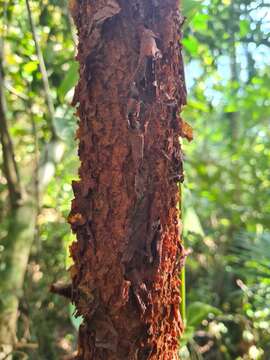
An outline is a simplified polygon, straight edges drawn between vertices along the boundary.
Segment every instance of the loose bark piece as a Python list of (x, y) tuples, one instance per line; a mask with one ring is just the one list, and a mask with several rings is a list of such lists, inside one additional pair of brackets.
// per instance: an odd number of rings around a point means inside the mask
[(192, 141), (193, 139), (193, 131), (192, 127), (187, 123), (188, 122), (182, 121), (182, 131), (181, 135), (182, 137), (187, 139), (188, 141)]
[(73, 297), (78, 315), (83, 315), (84, 321), (80, 328), (77, 360), (172, 360), (177, 359), (178, 340), (183, 330), (179, 309), (180, 299), (180, 287), (179, 272), (185, 256), (181, 242), (178, 224), (179, 212), (177, 205), (179, 198), (177, 181), (183, 181), (182, 152), (179, 139), (182, 133), (182, 121), (179, 116), (179, 111), (186, 102), (186, 94), (180, 44), (183, 19), (178, 9), (178, 0), (99, 0), (83, 0), (71, 4), (73, 17), (77, 26), (79, 42), (77, 59), (80, 65), (80, 79), (75, 92), (73, 103), (77, 108), (77, 114), (80, 120), (77, 133), (81, 165), (79, 171), (80, 180), (73, 183), (74, 198), (69, 219), (72, 229), (77, 234), (77, 241), (72, 244), (70, 249), (74, 264), (70, 270), (72, 281)]
[(67, 284), (60, 282), (59, 282), (52, 284), (50, 287), (50, 292), (54, 293), (67, 298), (71, 300), (72, 300), (72, 286), (71, 284)]

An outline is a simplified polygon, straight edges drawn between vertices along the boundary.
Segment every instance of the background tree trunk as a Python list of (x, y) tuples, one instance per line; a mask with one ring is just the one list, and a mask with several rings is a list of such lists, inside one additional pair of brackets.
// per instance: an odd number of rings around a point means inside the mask
[[(3, 172), (7, 181), (10, 207), (7, 213), (10, 217), (7, 235), (3, 240), (3, 253), (1, 259), (3, 266), (1, 270), (0, 297), (0, 360), (4, 359), (7, 360), (12, 359), (14, 350), (17, 344), (17, 325), (19, 302), (23, 294), (23, 285), (31, 250), (35, 236), (37, 215), (39, 205), (36, 192), (42, 195), (46, 187), (54, 175), (56, 164), (61, 161), (64, 150), (64, 144), (56, 137), (55, 132), (52, 126), (52, 113), (48, 111), (50, 115), (50, 128), (52, 135), (52, 140), (47, 143), (43, 153), (43, 160), (34, 159), (28, 170), (34, 177), (28, 182), (20, 179), (18, 166), (15, 160), (15, 153), (11, 137), (9, 133), (6, 101), (4, 91), (4, 71), (3, 67), (4, 51), (4, 42), (1, 37), (0, 46), (0, 142), (3, 155)], [(47, 101), (52, 104), (47, 75), (41, 51), (38, 47), (38, 57), (43, 65), (41, 71), (42, 76), (46, 78), (46, 83), (45, 90)], [(29, 7), (28, 6), (30, 21), (35, 36), (34, 28)]]
[[(0, 359), (8, 360), (12, 358), (12, 354), (17, 341), (16, 333), (17, 329), (18, 308), (20, 299), (23, 294), (23, 284), (32, 245), (35, 237), (36, 219), (38, 212), (37, 203), (33, 193), (29, 191), (21, 201), (17, 208), (13, 210), (7, 235), (4, 242), (5, 255), (4, 259), (5, 263), (5, 271), (1, 272), (0, 297)], [(64, 145), (60, 140), (49, 142), (50, 151), (47, 155), (46, 161), (40, 165), (39, 174), (40, 193), (42, 193), (55, 173), (55, 167), (57, 163), (61, 161), (64, 150)], [(50, 166), (51, 171), (47, 173), (46, 170)], [(33, 174), (36, 169), (30, 169)]]
[(141, 359), (177, 360), (178, 339), (183, 329), (179, 311), (180, 299), (180, 286), (179, 273), (185, 255), (180, 240), (177, 181), (183, 181), (182, 158), (179, 136), (185, 136), (184, 124), (178, 114), (186, 98), (180, 42), (182, 18), (179, 12), (179, 3), (175, 0), (108, 0), (98, 1), (88, 0), (81, 2), (72, 2), (70, 8), (78, 30), (79, 41), (77, 58), (80, 64), (80, 78), (74, 97), (74, 105), (78, 104), (79, 128), (77, 132), (81, 165), (79, 172), (80, 181), (72, 183), (75, 196), (69, 218), (72, 229), (77, 235), (77, 241), (72, 244), (71, 253), (75, 264), (70, 269), (73, 286), (72, 299), (76, 305), (78, 315), (83, 315), (84, 320), (79, 332), (78, 359), (112, 360)]

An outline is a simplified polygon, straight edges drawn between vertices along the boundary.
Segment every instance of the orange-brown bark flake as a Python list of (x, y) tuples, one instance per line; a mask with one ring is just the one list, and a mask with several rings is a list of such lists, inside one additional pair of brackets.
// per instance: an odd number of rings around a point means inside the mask
[(186, 100), (180, 40), (181, 36), (180, 28), (183, 21), (178, 9), (178, 0), (78, 0), (72, 4), (72, 14), (78, 30), (79, 42), (77, 59), (80, 65), (80, 79), (76, 89), (73, 102), (77, 109), (79, 127), (76, 135), (79, 141), (79, 155), (81, 163), (79, 171), (80, 180), (73, 183), (74, 196), (69, 221), (78, 239), (70, 248), (74, 264), (71, 269), (73, 301), (76, 305), (77, 315), (83, 315), (84, 321), (80, 327), (77, 360), (177, 360), (178, 342), (182, 329), (179, 307), (180, 302), (179, 273), (184, 254), (180, 239), (177, 204), (178, 200), (178, 182), (183, 180), (182, 153), (179, 138), (183, 134), (188, 138), (191, 134), (179, 116), (179, 111)]

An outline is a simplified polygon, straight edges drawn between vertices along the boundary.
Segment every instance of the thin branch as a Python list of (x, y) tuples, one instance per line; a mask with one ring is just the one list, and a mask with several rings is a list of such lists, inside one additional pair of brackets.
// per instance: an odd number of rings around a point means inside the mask
[(260, 8), (265, 8), (270, 7), (270, 4), (269, 4), (262, 2), (260, 3), (254, 7), (250, 7), (249, 11), (254, 11)]
[(48, 76), (43, 56), (38, 40), (36, 30), (33, 19), (29, 2), (29, 0), (26, 0), (27, 11), (30, 24), (30, 26), (33, 38), (35, 44), (36, 54), (38, 58), (40, 72), (42, 76), (43, 85), (49, 114), (50, 120), (50, 125), (52, 133), (53, 138), (57, 138), (53, 123), (54, 112), (54, 106), (53, 101), (51, 95), (49, 83)]
[(38, 344), (36, 343), (28, 343), (22, 342), (18, 342), (15, 344), (15, 348), (16, 350), (19, 349), (38, 349)]
[(244, 37), (246, 38), (240, 38), (241, 42), (246, 43), (250, 43), (254, 42), (257, 46), (262, 45), (266, 45), (264, 46), (270, 47), (270, 40), (267, 38), (255, 39), (254, 36), (249, 37), (251, 38)]
[(19, 92), (14, 88), (10, 85), (6, 83), (3, 84), (6, 89), (13, 95), (24, 101), (26, 101), (30, 98), (24, 94)]

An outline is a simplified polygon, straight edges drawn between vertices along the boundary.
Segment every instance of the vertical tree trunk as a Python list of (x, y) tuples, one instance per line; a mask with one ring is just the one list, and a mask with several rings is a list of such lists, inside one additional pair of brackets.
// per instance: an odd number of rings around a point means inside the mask
[[(0, 273), (1, 277), (0, 288), (0, 359), (8, 360), (12, 358), (12, 354), (17, 341), (16, 334), (19, 302), (23, 292), (23, 283), (32, 246), (34, 240), (36, 219), (38, 211), (36, 200), (33, 194), (29, 191), (17, 207), (11, 214), (11, 218), (7, 236), (4, 240), (4, 251), (1, 259), (4, 265), (4, 269), (1, 269)], [(48, 145), (50, 152), (45, 155), (46, 160), (39, 168), (39, 175), (40, 193), (41, 195), (55, 173), (55, 165), (62, 160), (64, 149), (64, 144), (58, 140), (52, 140)], [(29, 172), (34, 173), (35, 169), (30, 168)], [(51, 172), (47, 173), (48, 166), (50, 166)]]
[(0, 298), (1, 303), (0, 314), (0, 359), (8, 360), (12, 359), (12, 353), (17, 340), (16, 336), (17, 324), (19, 301), (23, 291), (23, 283), (35, 231), (35, 222), (37, 210), (32, 199), (21, 205), (12, 213), (13, 217), (11, 221), (7, 237), (4, 243), (5, 249), (3, 263), (6, 269), (1, 271)]
[[(46, 101), (48, 105), (49, 123), (48, 129), (51, 133), (52, 139), (44, 148), (44, 153), (39, 162), (37, 158), (29, 165), (28, 174), (33, 174), (34, 178), (27, 183), (19, 177), (19, 170), (16, 163), (12, 140), (9, 133), (8, 124), (6, 102), (4, 90), (4, 37), (0, 37), (0, 140), (3, 156), (3, 172), (6, 179), (10, 202), (10, 208), (7, 212), (9, 220), (7, 236), (2, 241), (4, 250), (1, 254), (0, 285), (0, 360), (4, 359), (8, 360), (12, 358), (17, 345), (17, 325), (19, 302), (23, 294), (23, 284), (32, 245), (34, 240), (36, 227), (36, 220), (38, 213), (38, 204), (36, 191), (41, 195), (53, 176), (54, 176), (56, 164), (61, 161), (64, 149), (64, 144), (56, 136), (52, 122), (54, 108), (50, 93), (48, 77), (41, 50), (39, 46), (28, 0), (26, 2), (31, 29), (36, 47), (36, 51), (43, 82)], [(4, 3), (4, 13), (7, 9), (7, 3)]]
[(80, 181), (72, 183), (75, 196), (69, 218), (72, 229), (77, 235), (77, 241), (72, 244), (71, 253), (75, 264), (70, 269), (72, 280), (72, 298), (76, 305), (78, 314), (85, 318), (79, 332), (78, 359), (113, 360), (142, 359), (177, 360), (178, 341), (182, 331), (180, 312), (179, 273), (184, 254), (180, 239), (177, 181), (183, 181), (182, 158), (179, 136), (184, 135), (183, 123), (178, 113), (185, 101), (186, 95), (181, 54), (180, 29), (183, 19), (180, 14), (178, 0), (89, 0), (75, 1), (69, 6), (78, 29), (79, 41), (77, 58), (80, 64), (80, 78), (74, 98), (80, 120), (77, 135), (79, 141)]

